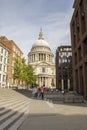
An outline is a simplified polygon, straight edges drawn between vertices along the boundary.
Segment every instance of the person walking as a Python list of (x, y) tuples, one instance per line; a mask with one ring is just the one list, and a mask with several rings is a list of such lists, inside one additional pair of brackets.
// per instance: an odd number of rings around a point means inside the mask
[(40, 88), (40, 92), (42, 100), (44, 100), (44, 87), (42, 85)]
[(33, 94), (36, 99), (38, 95), (38, 90), (36, 86), (32, 89), (32, 94)]

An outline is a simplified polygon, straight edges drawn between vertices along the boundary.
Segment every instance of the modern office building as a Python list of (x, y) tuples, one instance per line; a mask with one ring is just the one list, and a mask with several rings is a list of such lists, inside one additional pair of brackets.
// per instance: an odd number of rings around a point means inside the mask
[(37, 41), (33, 44), (31, 49), (29, 53), (28, 54), (28, 63), (33, 66), (35, 72), (36, 78), (37, 76), (37, 80), (36, 82), (39, 86), (39, 87), (43, 85), (46, 87), (55, 88), (55, 66), (53, 58), (54, 60), (54, 56), (47, 41), (44, 40), (43, 35), (42, 28), (40, 31), (38, 40), (35, 40)]
[(73, 76), (74, 82), (73, 80), (74, 86), (74, 91), (75, 91), (80, 94), (82, 94), (87, 100), (87, 0), (75, 0), (74, 3), (73, 7), (74, 9), (73, 15), (72, 17), (70, 27), (71, 25), (71, 37), (72, 49), (73, 65)]
[(3, 87), (5, 88), (8, 84), (7, 79), (8, 65), (9, 57), (10, 52), (8, 48), (1, 42), (0, 43), (0, 88), (4, 88)]
[(61, 46), (57, 48), (56, 53), (56, 88), (59, 90), (65, 91), (63, 90), (68, 91), (71, 89), (72, 89), (72, 51), (71, 46), (67, 45), (69, 46)]

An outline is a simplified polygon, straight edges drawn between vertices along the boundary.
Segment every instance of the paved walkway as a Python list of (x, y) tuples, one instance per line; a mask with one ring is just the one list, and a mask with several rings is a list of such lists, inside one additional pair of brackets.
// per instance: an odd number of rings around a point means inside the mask
[[(87, 102), (82, 104), (81, 103), (77, 104), (75, 103), (71, 104), (71, 103), (68, 104), (58, 101), (57, 104), (52, 104), (52, 103), (47, 101), (43, 101), (39, 99), (32, 99), (31, 95), (30, 97), (30, 92), (29, 92), (26, 90), (18, 90), (18, 92), (8, 89), (0, 89), (0, 130), (87, 130)], [(21, 93), (18, 93), (19, 92)]]
[(63, 103), (57, 104), (53, 104), (49, 102), (45, 101), (32, 99), (29, 109), (29, 113), (28, 117), (20, 127), (18, 130), (87, 130), (87, 104), (61, 104)]

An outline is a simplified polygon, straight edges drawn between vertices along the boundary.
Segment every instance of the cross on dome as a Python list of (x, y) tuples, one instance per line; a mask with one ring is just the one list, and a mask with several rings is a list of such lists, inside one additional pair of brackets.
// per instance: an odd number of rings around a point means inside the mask
[(37, 39), (43, 39), (41, 40), (45, 39), (43, 37), (42, 26), (40, 29), (39, 38)]

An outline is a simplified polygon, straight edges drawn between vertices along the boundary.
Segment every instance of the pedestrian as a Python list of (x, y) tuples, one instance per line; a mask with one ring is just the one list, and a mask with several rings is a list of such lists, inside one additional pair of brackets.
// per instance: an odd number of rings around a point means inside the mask
[(41, 97), (41, 91), (39, 86), (38, 91), (38, 97)]
[(38, 95), (38, 90), (36, 86), (32, 89), (32, 94), (33, 94), (36, 99)]
[(40, 88), (40, 92), (42, 100), (44, 100), (44, 87), (42, 85)]

